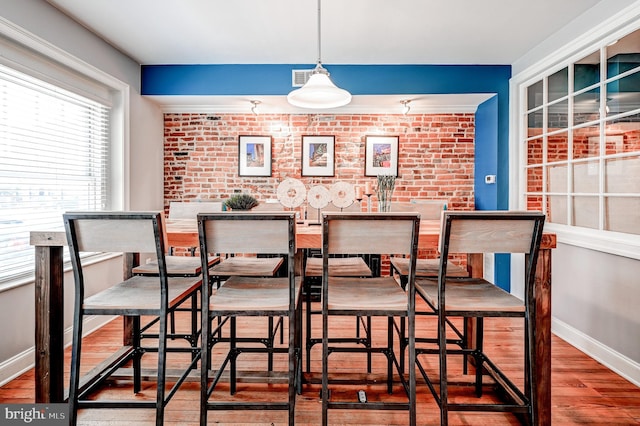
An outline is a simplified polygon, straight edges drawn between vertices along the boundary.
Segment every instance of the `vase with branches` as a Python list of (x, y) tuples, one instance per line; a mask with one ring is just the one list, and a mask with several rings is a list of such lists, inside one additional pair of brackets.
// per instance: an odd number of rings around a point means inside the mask
[(378, 175), (377, 182), (378, 212), (389, 212), (391, 207), (391, 200), (393, 192), (395, 187), (395, 183), (396, 177), (393, 175)]

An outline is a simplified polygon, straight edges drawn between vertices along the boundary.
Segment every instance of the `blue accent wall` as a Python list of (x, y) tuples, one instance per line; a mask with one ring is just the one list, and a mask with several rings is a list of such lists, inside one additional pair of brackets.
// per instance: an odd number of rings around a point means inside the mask
[[(325, 65), (335, 83), (355, 95), (394, 94), (439, 94), (462, 93), (496, 93), (508, 100), (508, 82), (511, 75), (511, 67), (507, 65)], [(286, 95), (292, 90), (291, 81), (291, 71), (295, 69), (299, 70), (312, 69), (314, 65), (304, 64), (234, 64), (222, 65), (143, 65), (141, 71), (142, 95)]]
[(486, 101), (477, 108), (475, 119), (475, 168), (474, 166), (475, 208), (478, 210), (494, 210), (498, 209), (498, 189), (497, 184), (489, 184), (485, 183), (485, 175), (498, 175), (498, 106), (497, 97), (494, 97)]
[[(475, 179), (476, 209), (483, 210), (508, 209), (508, 182), (509, 154), (508, 149), (509, 93), (510, 65), (325, 65), (335, 83), (355, 95), (432, 94), (456, 94), (475, 93), (496, 94), (480, 106), (476, 113), (476, 154)], [(306, 70), (314, 68), (314, 64), (203, 64), (199, 65), (143, 65), (141, 72), (142, 95), (170, 96), (177, 95), (187, 96), (210, 95), (284, 96), (292, 90), (291, 81), (292, 70)], [(496, 282), (503, 288), (509, 289), (509, 257), (496, 256)], [(484, 176), (488, 174), (497, 174), (497, 184), (485, 185)]]
[[(509, 171), (508, 166), (508, 160), (501, 163), (499, 154), (501, 150), (498, 143), (499, 139), (500, 129), (498, 118), (498, 97), (493, 97), (479, 106), (476, 112), (475, 143), (475, 178), (474, 186), (476, 190), (475, 197), (475, 209), (480, 210), (505, 210), (509, 205), (504, 206), (499, 201), (500, 190), (504, 189), (508, 192)], [(494, 254), (494, 282), (500, 287), (508, 291), (510, 290), (510, 256), (506, 254)], [(497, 175), (497, 182), (493, 184), (486, 184), (485, 175)]]

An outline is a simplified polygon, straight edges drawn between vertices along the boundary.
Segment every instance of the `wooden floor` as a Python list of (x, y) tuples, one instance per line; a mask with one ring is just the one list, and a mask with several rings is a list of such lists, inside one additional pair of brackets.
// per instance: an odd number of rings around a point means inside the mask
[[(552, 341), (552, 411), (553, 425), (640, 425), (640, 389), (555, 336)], [(515, 319), (506, 318), (486, 321), (486, 345), (499, 365), (522, 381), (517, 361), (521, 355), (522, 324)], [(166, 410), (166, 425), (197, 425), (199, 412), (199, 383), (196, 379), (185, 383), (169, 403)], [(118, 347), (121, 337), (122, 320), (117, 319), (85, 339), (84, 370), (98, 363)], [(80, 410), (79, 424), (98, 425), (154, 425), (154, 414), (152, 410)], [(349, 411), (330, 410), (329, 421), (331, 425), (407, 425), (407, 412), (353, 410)], [(209, 413), (209, 424), (280, 425), (287, 423), (286, 412), (237, 411)], [(306, 383), (296, 405), (296, 425), (318, 425), (321, 420), (320, 385)], [(34, 403), (34, 372), (32, 370), (0, 388), (0, 403)], [(450, 425), (503, 425), (520, 424), (511, 414), (453, 413), (450, 417)], [(439, 425), (438, 408), (427, 388), (419, 380), (417, 410), (418, 425)], [(249, 401), (264, 398), (278, 398), (283, 396), (283, 386), (241, 383), (236, 397)], [(329, 363), (344, 374), (362, 372), (365, 364), (363, 355), (333, 354), (331, 360), (340, 356), (340, 362)], [(130, 384), (122, 382), (114, 382), (97, 397), (127, 398), (132, 397)], [(366, 387), (368, 399), (395, 398), (401, 401), (404, 395), (399, 386), (390, 397), (380, 385)], [(265, 359), (248, 355), (241, 359), (240, 368), (256, 369), (265, 367)], [(333, 389), (332, 398), (355, 399), (357, 388), (343, 387)], [(353, 334), (353, 320), (334, 323), (330, 326), (344, 336)], [(433, 319), (419, 318), (418, 335), (433, 334)], [(154, 383), (145, 383), (142, 392), (133, 398), (154, 400)], [(312, 371), (320, 371), (320, 344), (312, 352)], [(170, 368), (185, 364), (187, 360), (183, 354), (168, 360)], [(384, 371), (383, 359), (374, 357), (374, 376)], [(245, 324), (244, 331), (250, 330), (255, 334), (264, 324)], [(429, 369), (437, 368), (437, 364), (430, 359), (423, 359)], [(154, 354), (148, 354), (144, 365), (153, 366)], [(285, 358), (276, 358), (276, 369), (286, 365)], [(218, 394), (222, 398), (230, 398), (224, 385)], [(186, 318), (178, 316), (179, 328), (185, 328)], [(384, 335), (383, 324), (374, 323), (374, 328)], [(67, 349), (67, 373), (68, 378), (69, 349)], [(313, 333), (319, 336), (319, 329)]]

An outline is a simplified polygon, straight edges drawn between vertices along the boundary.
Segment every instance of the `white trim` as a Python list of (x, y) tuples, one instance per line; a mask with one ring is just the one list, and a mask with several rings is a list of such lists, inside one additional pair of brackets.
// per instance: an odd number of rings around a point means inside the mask
[(0, 386), (3, 386), (34, 367), (35, 348), (33, 347), (8, 359), (0, 364)]
[(127, 84), (61, 49), (47, 41), (33, 34), (0, 16), (0, 34), (7, 38), (35, 51), (48, 58), (72, 69), (85, 76), (93, 79), (116, 90), (122, 90), (128, 87)]
[[(250, 113), (250, 100), (261, 101), (259, 111), (261, 115), (272, 114), (327, 114), (327, 110), (309, 110), (291, 106), (287, 101), (285, 96), (259, 96), (252, 100), (246, 96), (208, 95), (183, 96), (179, 95), (170, 96), (162, 95), (145, 95), (144, 98), (149, 99), (158, 105), (163, 113), (197, 113), (208, 114), (241, 113), (246, 114)], [(494, 96), (494, 93), (478, 93), (474, 94), (413, 94), (391, 95), (354, 95), (351, 104), (331, 110), (331, 114), (372, 114), (389, 113), (390, 105), (400, 105), (401, 99), (418, 99), (411, 102), (411, 114), (462, 113), (475, 113), (479, 105)], [(397, 114), (402, 114), (398, 107)]]
[[(0, 364), (0, 387), (15, 379), (35, 366), (35, 346), (24, 351), (1, 363)], [(119, 316), (90, 316), (85, 319), (83, 329), (86, 330), (83, 336), (87, 336), (118, 317)], [(64, 348), (70, 346), (72, 338), (72, 327), (68, 327), (64, 332)]]
[(556, 233), (558, 243), (561, 243), (593, 250), (634, 259), (640, 260), (640, 236), (605, 231), (593, 230), (589, 229), (549, 223), (545, 225), (545, 230)]
[(640, 386), (640, 363), (636, 362), (629, 358), (615, 351), (578, 330), (563, 322), (553, 317), (552, 322), (552, 331), (555, 335), (578, 349), (637, 386)]

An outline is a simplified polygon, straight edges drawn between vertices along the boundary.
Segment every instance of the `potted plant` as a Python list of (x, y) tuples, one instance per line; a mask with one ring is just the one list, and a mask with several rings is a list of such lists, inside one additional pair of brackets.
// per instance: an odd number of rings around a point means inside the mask
[(256, 207), (259, 203), (256, 198), (249, 194), (243, 193), (239, 193), (232, 196), (224, 203), (225, 207), (230, 210), (250, 210), (254, 207)]

